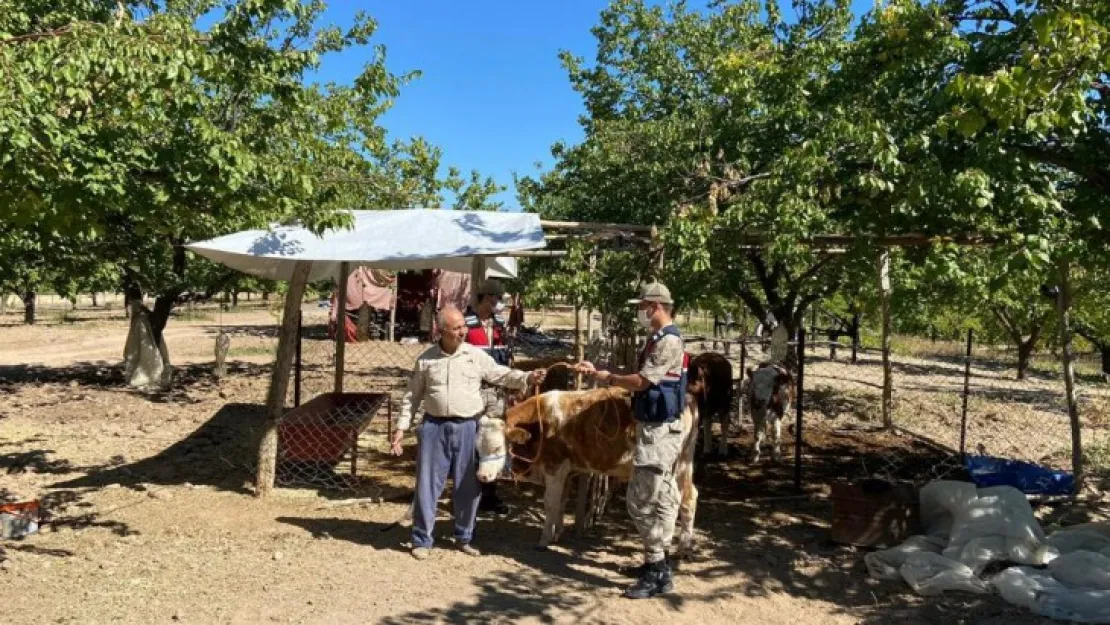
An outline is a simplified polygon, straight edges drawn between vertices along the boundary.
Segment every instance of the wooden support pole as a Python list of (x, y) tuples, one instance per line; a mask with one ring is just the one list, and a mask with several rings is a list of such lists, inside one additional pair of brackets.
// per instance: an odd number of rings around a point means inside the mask
[(286, 296), (282, 318), (277, 353), (273, 367), (267, 401), (265, 425), (259, 447), (256, 477), (256, 496), (263, 497), (269, 495), (274, 487), (278, 446), (278, 428), (283, 415), (290, 374), (296, 349), (298, 321), (301, 304), (311, 268), (311, 262), (299, 261), (295, 265)]
[(394, 342), (396, 338), (395, 331), (396, 324), (397, 298), (400, 272), (394, 274), (392, 283), (390, 288), (391, 294), (391, 304), (388, 337), (389, 342)]
[(470, 292), (471, 292), (470, 303), (472, 307), (476, 305), (476, 293), (480, 283), (486, 279), (487, 271), (487, 259), (481, 256), (477, 256), (473, 258), (470, 277), (471, 281)]
[(1057, 264), (1059, 287), (1057, 302), (1060, 332), (1061, 354), (1065, 386), (1065, 396), (1071, 429), (1073, 474), (1075, 482), (1076, 494), (1082, 491), (1084, 476), (1084, 464), (1080, 418), (1077, 399), (1073, 359), (1073, 351), (1070, 315), (1071, 298), (1070, 287), (1070, 260), (1061, 257)]
[[(592, 307), (587, 307), (586, 330), (586, 338), (587, 344), (592, 344), (593, 338), (593, 317), (594, 311)], [(590, 272), (591, 276), (596, 276), (596, 270), (597, 260), (596, 251), (590, 253), (589, 264)]]
[(297, 326), (295, 344), (294, 373), (294, 407), (301, 406), (302, 376), (302, 351), (303, 315), (299, 308), (297, 314)]
[(346, 321), (347, 285), (350, 273), (349, 263), (341, 261), (337, 283), (337, 312), (336, 316), (337, 322), (335, 341), (335, 358), (334, 393), (342, 393), (344, 388), (346, 331)]
[(880, 293), (882, 320), (882, 332), (881, 343), (883, 378), (882, 397), (881, 403), (882, 421), (884, 428), (889, 428), (893, 426), (892, 400), (893, 389), (892, 370), (890, 358), (891, 346), (891, 294), (890, 265), (890, 254), (888, 249), (882, 249), (878, 261), (878, 284)]
[[(581, 363), (584, 359), (584, 346), (582, 338), (581, 324), (582, 308), (581, 304), (576, 302), (574, 306), (574, 343), (575, 363)], [(575, 373), (575, 390), (581, 390), (583, 382), (583, 377), (581, 373)]]

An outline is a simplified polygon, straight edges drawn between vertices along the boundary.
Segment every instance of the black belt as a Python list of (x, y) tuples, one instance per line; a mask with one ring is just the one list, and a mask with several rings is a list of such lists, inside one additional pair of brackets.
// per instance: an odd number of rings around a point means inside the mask
[(439, 417), (425, 413), (425, 419), (431, 419), (442, 422), (461, 423), (466, 421), (470, 421), (475, 419), (477, 417)]

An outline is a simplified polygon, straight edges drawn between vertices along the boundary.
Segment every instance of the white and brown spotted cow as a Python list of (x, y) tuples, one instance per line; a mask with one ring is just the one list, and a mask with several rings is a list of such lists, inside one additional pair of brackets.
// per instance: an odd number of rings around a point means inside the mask
[(785, 412), (792, 402), (793, 392), (792, 376), (788, 370), (777, 364), (763, 363), (757, 368), (749, 368), (746, 396), (751, 412), (755, 431), (751, 462), (758, 462), (760, 458), (760, 450), (768, 425), (772, 431), (772, 459), (777, 462), (782, 460), (781, 441), (781, 424)]
[[(631, 478), (636, 422), (633, 416), (629, 391), (614, 387), (583, 391), (552, 391), (529, 398), (507, 410), (505, 421), (487, 418), (480, 422), (478, 446), (480, 457), (477, 479), (484, 482), (493, 481), (500, 474), (509, 443), (513, 448), (512, 469), (522, 479), (545, 486), (544, 505), (545, 519), (538, 547), (544, 548), (557, 541), (562, 531), (567, 478), (573, 473), (598, 473), (626, 481)], [(693, 483), (693, 455), (696, 442), (698, 413), (695, 398), (688, 396), (687, 406), (682, 415), (683, 446), (674, 470), (681, 497), (678, 525), (679, 545), (674, 555), (679, 557), (689, 551), (693, 543), (693, 528), (698, 492)]]

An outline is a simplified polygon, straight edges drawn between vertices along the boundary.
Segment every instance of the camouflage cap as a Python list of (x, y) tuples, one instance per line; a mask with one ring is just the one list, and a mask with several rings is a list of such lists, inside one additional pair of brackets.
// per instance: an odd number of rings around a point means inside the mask
[(673, 303), (669, 289), (661, 283), (657, 282), (641, 285), (639, 297), (628, 301), (631, 304), (638, 304), (642, 302), (651, 302), (672, 305)]

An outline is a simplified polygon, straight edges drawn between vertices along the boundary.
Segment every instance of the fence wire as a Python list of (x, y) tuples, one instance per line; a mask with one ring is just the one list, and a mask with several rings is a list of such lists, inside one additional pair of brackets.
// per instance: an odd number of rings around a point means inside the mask
[[(959, 344), (895, 337), (893, 365), (893, 431), (881, 428), (882, 356), (865, 334), (853, 364), (851, 339), (807, 341), (801, 457), (805, 482), (812, 485), (866, 477), (922, 482), (934, 479), (967, 479), (960, 455), (964, 360)], [(302, 317), (298, 372), (286, 401), (291, 410), (280, 432), (278, 479), (279, 485), (331, 489), (356, 489), (368, 483), (370, 460), (387, 449), (390, 416), (397, 411), (416, 357), (429, 346), (417, 329), (398, 329), (395, 341), (389, 341), (387, 320), (372, 318), (360, 326), (358, 340), (345, 344), (343, 392), (352, 398), (335, 397), (336, 342), (329, 334), (327, 309), (305, 307)], [(966, 452), (1029, 461), (1058, 469), (1071, 469), (1070, 428), (1062, 398), (1062, 384), (1045, 357), (1035, 361), (1026, 380), (1016, 381), (1009, 353), (993, 345), (976, 345), (973, 351), (965, 439)], [(743, 369), (757, 366), (768, 357), (768, 342), (750, 338), (745, 327), (714, 328), (710, 322), (701, 336), (686, 330), (688, 351), (693, 355), (708, 351), (724, 354), (733, 365), (733, 405), (729, 410), (733, 462), (745, 463), (755, 433), (749, 410), (742, 403)], [(573, 359), (571, 331), (542, 333), (524, 328), (512, 339), (518, 367), (527, 369)], [(584, 348), (584, 357), (600, 365), (629, 370), (640, 348), (637, 340), (596, 333)], [(1095, 416), (1085, 422), (1084, 437), (1087, 441), (1106, 441), (1110, 427), (1108, 419)], [(792, 405), (783, 425), (782, 451), (789, 460), (794, 452), (794, 418)], [(1105, 395), (1084, 398), (1084, 414), (1110, 414)], [(1093, 375), (1095, 361), (1089, 356), (1078, 365), (1081, 375)], [(748, 478), (775, 474), (770, 466), (750, 468)], [(574, 387), (572, 375), (561, 387)]]

